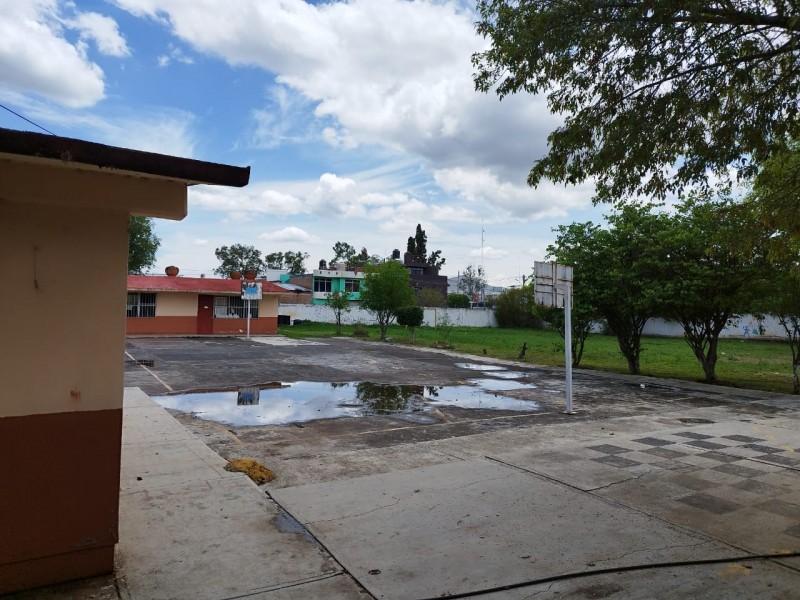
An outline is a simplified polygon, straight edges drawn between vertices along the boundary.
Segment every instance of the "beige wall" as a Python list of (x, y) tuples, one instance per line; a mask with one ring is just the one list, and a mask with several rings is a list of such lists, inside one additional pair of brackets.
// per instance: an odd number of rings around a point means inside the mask
[(121, 408), (123, 380), (124, 307), (127, 255), (127, 213), (83, 208), (0, 203), (0, 277), (6, 291), (0, 295), (0, 329), (4, 340), (0, 372), (3, 388), (0, 417), (61, 412)]
[(259, 302), (259, 317), (277, 316), (278, 312), (278, 303), (279, 301), (278, 296), (271, 295), (269, 296), (262, 296), (262, 298)]
[(117, 539), (123, 384), (128, 222), (130, 212), (182, 219), (186, 209), (186, 183), (77, 166), (66, 157), (58, 162), (0, 155), (0, 376), (0, 472), (3, 476), (0, 508), (0, 594), (112, 571)]
[(198, 308), (197, 294), (189, 293), (174, 293), (162, 292), (157, 294), (156, 301), (156, 317), (179, 316), (187, 316), (196, 317)]

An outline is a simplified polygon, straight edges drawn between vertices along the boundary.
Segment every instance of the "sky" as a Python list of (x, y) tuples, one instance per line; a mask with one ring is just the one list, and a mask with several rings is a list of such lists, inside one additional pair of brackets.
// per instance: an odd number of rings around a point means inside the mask
[(471, 55), (488, 46), (475, 32), (474, 2), (419, 0), (360, 0), (320, 2), (281, 0), (0, 0), (0, 105), (0, 127), (41, 132), (9, 109), (59, 136), (251, 168), (250, 184), (243, 188), (196, 186), (189, 189), (189, 215), (182, 221), (155, 220), (155, 234), (162, 240), (153, 273), (175, 264), (185, 276), (210, 275), (219, 264), (214, 249), (231, 243), (253, 245), (264, 254), (280, 251), (307, 251), (307, 269), (317, 268), (320, 259), (331, 261), (337, 240), (381, 256), (402, 250), (419, 223), (427, 234), (429, 252), (440, 249), (446, 261), (441, 273), (450, 276), (482, 265), (490, 285), (518, 286), (555, 237), (552, 228), (576, 221), (601, 221), (607, 207), (592, 207), (592, 185), (568, 186), (546, 182), (534, 190), (525, 184), (529, 169), (546, 151), (548, 134), (559, 122), (540, 97), (522, 94), (503, 99), (474, 91)]

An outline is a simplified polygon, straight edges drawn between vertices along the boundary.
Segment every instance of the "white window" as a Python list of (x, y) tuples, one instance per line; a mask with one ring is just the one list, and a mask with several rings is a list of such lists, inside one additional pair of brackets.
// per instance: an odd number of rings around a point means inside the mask
[(156, 317), (156, 293), (127, 293), (127, 304), (126, 309), (127, 317), (143, 318)]
[[(214, 296), (214, 318), (238, 318), (242, 319), (247, 318), (247, 302), (240, 297), (236, 296)], [(258, 318), (258, 301), (250, 301), (250, 318)]]

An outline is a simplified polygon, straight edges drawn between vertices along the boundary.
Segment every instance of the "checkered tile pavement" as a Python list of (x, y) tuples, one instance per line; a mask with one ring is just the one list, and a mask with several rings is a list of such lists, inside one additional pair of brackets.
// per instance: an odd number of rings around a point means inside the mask
[(673, 503), (679, 503), (709, 517), (758, 517), (781, 534), (795, 540), (793, 546), (800, 547), (800, 448), (764, 438), (736, 434), (716, 436), (690, 431), (678, 431), (617, 440), (612, 443), (586, 445), (581, 453), (582, 458), (598, 464), (627, 470), (647, 478), (638, 485), (647, 485)]

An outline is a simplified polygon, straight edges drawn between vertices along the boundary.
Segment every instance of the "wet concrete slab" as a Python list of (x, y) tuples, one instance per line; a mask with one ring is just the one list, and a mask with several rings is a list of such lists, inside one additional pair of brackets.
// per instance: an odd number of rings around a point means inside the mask
[(296, 598), (321, 597), (348, 599), (363, 597), (362, 592), (327, 552), (302, 532), (279, 527), (282, 510), (244, 475), (224, 471), (225, 460), (188, 432), (162, 409), (138, 390), (126, 390), (122, 458), (119, 542), (117, 549), (117, 582), (121, 596), (132, 600), (188, 598), (200, 600), (239, 597), (266, 598)]
[(378, 598), (411, 599), (466, 592), (594, 569), (615, 568), (652, 563), (731, 557), (742, 553), (734, 548), (578, 490), (487, 460), (473, 460), (341, 481), (272, 491), (273, 497), (306, 526), (369, 591)]
[[(488, 361), (451, 353), (335, 338), (312, 344), (266, 344), (236, 340), (135, 340), (128, 346), (135, 359), (153, 360), (153, 368), (126, 364), (126, 382), (140, 381), (152, 392), (222, 389), (271, 381), (374, 382), (396, 385), (459, 386), (475, 379), (531, 383), (502, 393), (542, 406), (533, 414), (439, 405), (436, 423), (406, 421), (388, 414), (270, 426), (235, 426), (173, 411), (172, 415), (220, 456), (256, 458), (275, 471), (278, 478), (264, 487), (290, 512), (309, 525), (346, 569), (314, 584), (324, 586), (343, 577), (347, 594), (362, 594), (348, 570), (378, 598), (426, 598), (450, 591), (477, 592), (495, 584), (524, 583), (526, 587), (483, 596), (489, 598), (695, 598), (790, 598), (800, 586), (800, 559), (782, 555), (769, 561), (753, 558), (752, 553), (793, 550), (800, 535), (796, 519), (800, 408), (796, 397), (576, 370), (575, 382), (576, 416), (563, 415), (563, 372), (514, 361)], [(163, 451), (176, 451), (184, 436), (147, 425), (140, 431), (150, 444), (163, 443)], [(149, 456), (134, 468), (151, 467), (150, 480), (157, 492), (158, 477), (169, 477)], [(188, 457), (178, 452), (173, 473), (177, 481), (191, 481), (192, 472), (179, 464)], [(721, 555), (736, 561), (717, 564), (673, 565), (675, 557), (701, 562)], [(289, 594), (296, 587), (260, 588), (257, 594)], [(338, 597), (328, 589), (301, 597)], [(279, 508), (273, 524), (278, 531), (284, 526)], [(621, 569), (614, 573), (597, 573), (606, 565)], [(212, 470), (219, 465), (206, 456)]]

